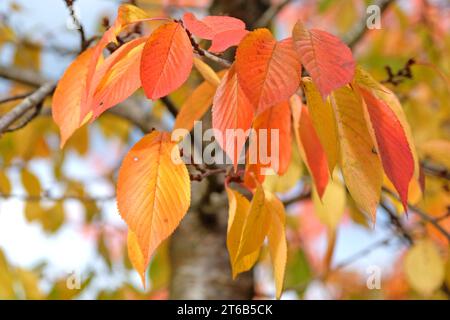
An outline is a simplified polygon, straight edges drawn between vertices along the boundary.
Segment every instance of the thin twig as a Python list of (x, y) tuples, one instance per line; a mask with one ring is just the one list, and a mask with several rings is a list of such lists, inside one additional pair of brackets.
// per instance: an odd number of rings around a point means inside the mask
[(93, 40), (87, 41), (84, 29), (75, 12), (74, 8), (74, 4), (75, 0), (64, 0), (68, 9), (69, 9), (69, 12), (74, 24), (77, 29), (80, 36), (80, 52), (84, 51), (89, 45)]
[[(417, 215), (423, 220), (433, 225), (440, 233), (444, 235), (449, 242), (450, 242), (450, 234), (432, 217), (414, 205), (408, 204), (408, 208), (409, 208), (411, 212)], [(396, 200), (401, 201), (397, 194), (388, 189), (384, 187), (383, 186), (383, 191), (396, 199)]]
[(28, 92), (19, 94), (13, 96), (7, 97), (3, 99), (0, 99), (0, 104), (1, 104), (13, 101), (19, 100), (25, 98), (30, 95), (30, 94), (35, 91), (30, 91), (32, 92)]
[(421, 166), (425, 174), (436, 177), (442, 178), (446, 180), (450, 180), (450, 173), (448, 169), (442, 166), (437, 165), (433, 163), (427, 161), (423, 161), (422, 163), (421, 161)]
[(409, 245), (412, 245), (414, 241), (411, 235), (407, 229), (403, 224), (400, 219), (396, 214), (385, 202), (381, 202), (380, 205), (388, 215), (390, 219), (391, 223), (402, 237), (407, 241)]

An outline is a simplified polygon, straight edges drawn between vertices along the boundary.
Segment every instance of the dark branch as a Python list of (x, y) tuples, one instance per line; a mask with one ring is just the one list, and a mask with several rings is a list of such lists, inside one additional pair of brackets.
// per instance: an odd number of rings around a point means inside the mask
[(86, 36), (85, 33), (83, 26), (76, 15), (74, 8), (74, 4), (75, 0), (64, 0), (68, 9), (69, 9), (69, 12), (74, 24), (76, 27), (79, 33), (80, 37), (80, 52), (84, 51), (89, 45), (93, 40), (86, 40)]

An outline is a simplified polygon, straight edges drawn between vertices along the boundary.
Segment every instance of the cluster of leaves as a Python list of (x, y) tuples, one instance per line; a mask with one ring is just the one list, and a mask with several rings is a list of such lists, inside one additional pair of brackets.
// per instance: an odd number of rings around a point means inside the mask
[[(399, 101), (391, 91), (379, 83), (355, 63), (349, 48), (338, 38), (324, 31), (306, 28), (299, 20), (293, 29), (291, 38), (277, 41), (268, 29), (245, 30), (244, 22), (230, 17), (208, 16), (200, 21), (188, 12), (181, 21), (150, 17), (143, 11), (131, 5), (121, 5), (115, 22), (95, 46), (84, 51), (68, 68), (59, 83), (53, 98), (53, 117), (61, 131), (61, 147), (77, 129), (130, 96), (141, 86), (149, 99), (156, 100), (169, 94), (181, 86), (188, 78), (194, 65), (206, 80), (196, 88), (176, 119), (175, 128), (192, 129), (193, 122), (203, 116), (212, 104), (212, 124), (220, 136), (230, 129), (280, 129), (279, 166), (273, 168), (279, 176), (285, 174), (291, 161), (291, 137), (293, 132), (301, 156), (314, 182), (314, 195), (323, 200), (334, 186), (331, 178), (337, 166), (341, 169), (343, 180), (357, 208), (374, 220), (384, 182), (398, 194), (406, 211), (409, 193), (420, 193), (418, 160), (412, 143), (411, 133)], [(124, 158), (118, 179), (117, 200), (120, 213), (128, 225), (128, 248), (131, 261), (142, 277), (155, 250), (177, 227), (190, 206), (190, 179), (186, 165), (181, 162), (179, 149), (168, 132), (153, 131), (138, 142)], [(257, 260), (263, 241), (268, 237), (278, 296), (281, 294), (287, 256), (284, 207), (276, 195), (262, 185), (265, 179), (262, 170), (272, 168), (263, 158), (255, 164), (247, 164), (241, 184), (252, 193), (251, 201), (226, 184), (229, 203), (228, 248), (234, 276), (251, 268)], [(224, 71), (217, 73), (194, 55), (204, 56), (206, 51), (198, 46), (192, 35), (212, 41), (210, 52), (221, 52), (237, 44), (235, 61)], [(118, 44), (116, 36), (133, 24), (142, 22), (161, 24), (149, 34), (121, 45), (105, 58), (102, 53), (111, 42)], [(216, 139), (235, 165), (246, 141), (226, 141), (226, 135)], [(301, 102), (300, 91), (306, 98), (306, 106)], [(310, 76), (302, 77), (302, 66)]]

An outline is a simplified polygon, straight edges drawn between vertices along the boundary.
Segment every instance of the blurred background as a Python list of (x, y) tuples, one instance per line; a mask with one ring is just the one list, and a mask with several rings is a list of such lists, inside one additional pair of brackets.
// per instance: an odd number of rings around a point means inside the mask
[[(58, 131), (50, 116), (51, 99), (47, 99), (40, 115), (23, 128), (0, 135), (0, 299), (168, 299), (171, 265), (167, 243), (160, 247), (149, 267), (149, 284), (145, 290), (128, 260), (126, 248), (126, 226), (117, 212), (115, 200), (115, 186), (117, 171), (125, 152), (144, 135), (139, 128), (113, 112), (106, 113), (96, 122), (79, 130), (63, 150), (59, 149)], [(380, 208), (375, 228), (371, 225), (347, 197), (344, 208), (333, 214), (340, 215), (337, 238), (331, 265), (336, 271), (325, 280), (320, 277), (328, 244), (327, 229), (312, 198), (289, 204), (288, 231), (289, 252), (285, 290), (282, 299), (360, 299), (447, 298), (450, 275), (448, 259), (449, 243), (430, 224), (424, 223), (414, 215), (405, 218), (395, 198), (385, 198), (386, 208)], [(381, 14), (381, 29), (367, 30), (352, 47), (357, 61), (398, 95), (407, 115), (421, 160), (431, 162), (437, 169), (426, 175), (426, 191), (422, 198), (411, 199), (418, 207), (437, 219), (446, 230), (450, 232), (450, 188), (448, 174), (450, 163), (450, 116), (448, 76), (450, 72), (450, 5), (449, 1), (391, 1)], [(79, 52), (79, 36), (64, 0), (0, 0), (0, 99), (32, 91), (30, 84), (10, 76), (12, 71), (57, 80)], [(297, 20), (302, 19), (308, 27), (322, 29), (346, 39), (367, 17), (366, 9), (373, 1), (355, 0), (328, 0), (252, 1), (246, 3), (259, 2), (263, 12), (276, 7), (276, 12), (268, 22), (255, 15), (249, 23), (270, 27), (278, 39), (286, 38)], [(429, 291), (411, 282), (405, 272), (404, 257), (411, 246), (408, 238), (431, 241), (440, 254), (446, 273), (438, 290)], [(180, 17), (189, 10), (200, 17), (211, 11), (217, 14), (230, 14), (230, 7), (207, 0), (140, 0), (134, 2), (154, 16)], [(73, 7), (88, 37), (102, 34), (107, 21), (114, 21), (120, 0), (76, 0)], [(263, 252), (254, 273), (254, 298), (273, 298), (274, 288), (268, 252)], [(160, 102), (152, 103), (140, 91), (127, 101), (169, 130), (174, 119)], [(307, 173), (299, 161), (292, 161), (290, 172), (276, 185), (283, 199), (288, 199), (303, 188)], [(201, 78), (194, 74), (186, 85), (169, 96), (178, 109)], [(381, 273), (381, 288), (370, 289), (366, 280), (375, 271)], [(19, 101), (0, 103), (0, 116), (13, 108)], [(401, 75), (409, 59), (414, 59), (411, 76)], [(240, 19), (253, 13), (242, 6)], [(402, 227), (396, 226), (389, 211), (397, 217)], [(408, 234), (399, 236), (399, 228), (405, 229)]]

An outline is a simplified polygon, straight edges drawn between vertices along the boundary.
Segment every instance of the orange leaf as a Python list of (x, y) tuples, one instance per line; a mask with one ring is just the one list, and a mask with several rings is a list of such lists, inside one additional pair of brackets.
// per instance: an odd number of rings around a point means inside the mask
[(189, 131), (191, 131), (194, 126), (194, 122), (202, 118), (211, 105), (213, 100), (214, 95), (216, 91), (216, 87), (208, 82), (204, 81), (196, 88), (193, 91), (183, 104), (176, 118), (174, 126), (174, 130), (183, 128)]
[(302, 152), (304, 155), (304, 159), (313, 179), (319, 196), (322, 197), (323, 194), (328, 183), (329, 175), (329, 170), (326, 155), (314, 127), (307, 107), (303, 105), (301, 108), (299, 123), (298, 127), (299, 133), (299, 137), (302, 148)]
[[(250, 145), (248, 153), (248, 163), (244, 180), (246, 185), (250, 187), (254, 186), (252, 174), (256, 177), (258, 182), (263, 182), (266, 169), (271, 169), (279, 175), (283, 175), (287, 171), (291, 158), (291, 114), (288, 101), (285, 101), (264, 111), (256, 117), (253, 124), (253, 128), (258, 139), (255, 141), (253, 136), (250, 137)], [(272, 141), (272, 130), (278, 130), (278, 141)], [(264, 137), (263, 130), (267, 130), (266, 138)]]
[(198, 20), (192, 13), (188, 12), (183, 15), (183, 21), (189, 31), (196, 36), (204, 39), (213, 40), (216, 35), (226, 31), (235, 30), (245, 30), (245, 23), (239, 19), (233, 17), (223, 16), (208, 16), (202, 19), (203, 20)]
[(313, 81), (317, 86), (323, 98), (327, 97), (333, 90), (341, 87), (349, 83), (353, 79), (355, 71), (355, 63), (351, 51), (339, 38), (324, 31), (313, 29), (308, 31), (299, 20), (294, 27), (293, 32), (293, 36), (295, 47), (305, 68), (311, 76)]
[[(236, 168), (241, 151), (245, 143), (250, 128), (252, 123), (254, 112), (253, 108), (240, 86), (238, 82), (234, 64), (223, 78), (214, 97), (212, 112), (212, 122), (215, 132), (216, 140), (232, 161)], [(231, 139), (226, 139), (228, 134)]]
[(170, 22), (161, 26), (154, 31), (147, 41), (142, 52), (140, 76), (145, 93), (148, 98), (155, 100), (167, 95), (182, 85), (187, 79), (193, 66), (193, 50), (188, 35), (180, 23)]
[(383, 165), (384, 171), (395, 187), (398, 192), (406, 212), (407, 209), (408, 193), (409, 184), (414, 174), (414, 159), (406, 136), (403, 127), (395, 114), (385, 102), (377, 98), (370, 92), (363, 88), (359, 88), (366, 105), (371, 124), (376, 141), (377, 149)]
[(268, 29), (257, 29), (246, 36), (241, 42), (237, 50), (236, 57), (236, 69), (240, 85), (252, 104), (253, 104), (258, 113), (263, 111), (267, 108), (289, 99), (291, 95), (295, 93), (300, 83), (301, 73), (301, 64), (293, 47), (292, 40), (288, 39), (278, 42), (274, 39), (271, 33)]
[(81, 105), (82, 97), (86, 89), (86, 76), (88, 72), (89, 64), (95, 49), (91, 48), (85, 51), (76, 58), (69, 66), (60, 80), (53, 96), (52, 109), (52, 114), (54, 121), (58, 126), (60, 130), (61, 139), (60, 146), (62, 148), (68, 139), (81, 125), (80, 117), (81, 111)]
[(138, 143), (136, 143), (125, 157), (119, 172), (117, 187), (117, 201), (119, 212), (130, 228), (136, 235), (138, 243), (143, 255), (146, 267), (152, 254), (162, 241), (172, 234), (187, 211), (190, 203), (190, 181), (186, 165), (182, 163), (177, 145), (170, 140), (170, 134), (155, 131), (143, 137)]
[(128, 230), (127, 243), (127, 247), (129, 259), (134, 268), (138, 273), (141, 279), (142, 283), (145, 289), (146, 282), (145, 273), (147, 266), (145, 262), (145, 259), (139, 246), (137, 239), (136, 234), (130, 230)]
[(117, 104), (123, 101), (135, 92), (141, 85), (139, 74), (140, 66), (140, 60), (142, 51), (146, 38), (142, 37), (131, 41), (122, 46), (106, 59), (99, 68), (94, 76), (94, 84), (98, 81), (94, 95), (94, 100), (92, 108), (94, 118), (98, 117), (103, 112)]

